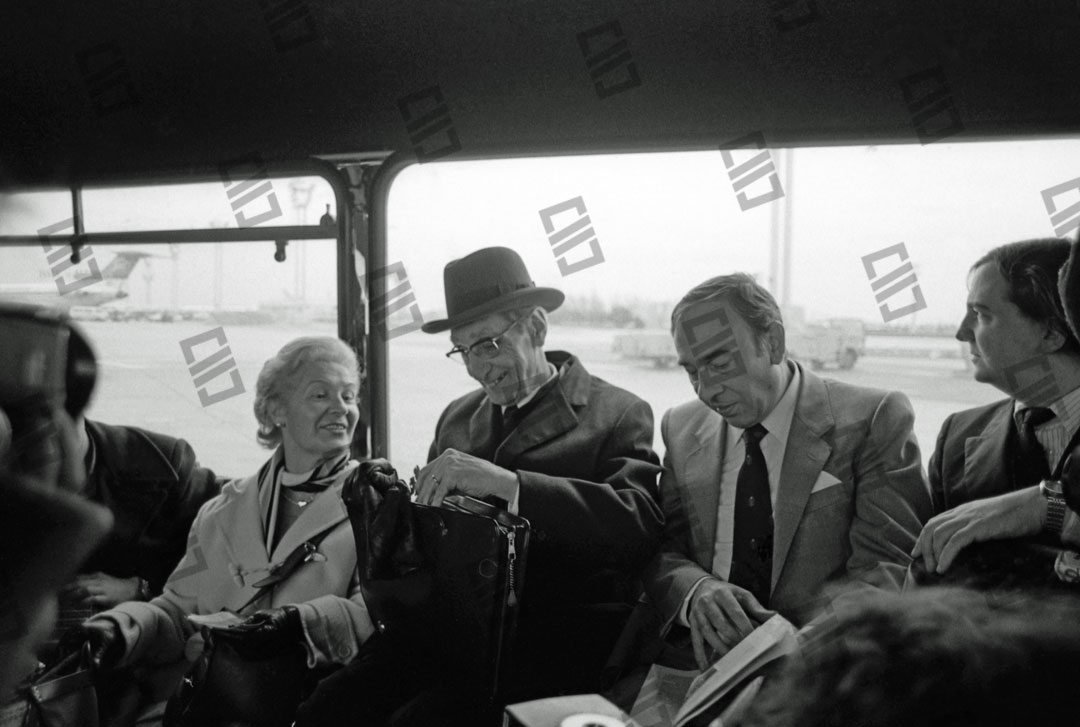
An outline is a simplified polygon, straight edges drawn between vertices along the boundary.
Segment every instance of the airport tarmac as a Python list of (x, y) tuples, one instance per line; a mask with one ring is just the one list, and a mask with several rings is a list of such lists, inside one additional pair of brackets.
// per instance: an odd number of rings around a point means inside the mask
[[(256, 444), (253, 406), (256, 378), (264, 361), (286, 342), (300, 335), (334, 335), (333, 323), (321, 323), (308, 328), (287, 325), (225, 326), (227, 345), (245, 392), (203, 407), (179, 343), (216, 327), (213, 322), (85, 322), (81, 324), (97, 348), (100, 366), (99, 383), (88, 416), (108, 422), (132, 424), (182, 437), (192, 444), (202, 462), (224, 476), (241, 476), (254, 472), (270, 453)], [(448, 402), (475, 387), (464, 367), (442, 356), (451, 345), (447, 334), (431, 335), (415, 332), (392, 339), (390, 355), (391, 461), (403, 475), (424, 462), (438, 416)], [(910, 399), (916, 413), (915, 429), (926, 464), (938, 431), (948, 413), (1003, 398), (995, 388), (974, 382), (959, 359), (862, 357), (851, 371), (825, 370), (822, 375), (856, 384), (903, 391)], [(662, 455), (659, 420), (665, 410), (694, 396), (685, 373), (680, 368), (658, 369), (646, 361), (625, 361), (612, 351), (612, 340), (619, 330), (552, 327), (546, 348), (567, 350), (579, 356), (590, 373), (638, 394), (652, 406), (656, 423), (654, 445)], [(195, 365), (222, 348), (215, 340), (194, 347)], [(227, 371), (204, 385), (208, 394), (224, 390), (232, 384)]]

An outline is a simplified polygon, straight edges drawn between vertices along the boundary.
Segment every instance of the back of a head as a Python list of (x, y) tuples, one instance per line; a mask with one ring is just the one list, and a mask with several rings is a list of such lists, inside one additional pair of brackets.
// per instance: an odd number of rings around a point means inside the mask
[(781, 677), (762, 693), (747, 723), (762, 727), (953, 727), (957, 725), (1012, 726), (1035, 724), (1075, 713), (1071, 690), (1080, 660), (1080, 601), (1071, 595), (1038, 597), (1026, 594), (986, 594), (962, 589), (926, 588), (901, 596), (875, 593), (815, 632)]
[(1062, 333), (1066, 338), (1062, 350), (1075, 353), (1080, 352), (1080, 343), (1066, 321), (1065, 312), (1058, 286), (1059, 272), (1069, 257), (1070, 245), (1068, 241), (1057, 238), (1041, 238), (1019, 241), (999, 246), (985, 254), (972, 265), (973, 270), (987, 263), (995, 267), (1008, 284), (1011, 301), (1016, 304), (1024, 315), (1034, 320), (1047, 323)]

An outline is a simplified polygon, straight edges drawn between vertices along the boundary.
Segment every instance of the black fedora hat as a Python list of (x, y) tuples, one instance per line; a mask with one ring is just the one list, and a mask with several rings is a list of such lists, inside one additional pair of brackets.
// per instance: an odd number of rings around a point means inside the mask
[(490, 314), (538, 304), (548, 311), (558, 308), (564, 300), (564, 294), (559, 290), (535, 285), (519, 255), (511, 249), (504, 247), (491, 247), (478, 250), (462, 258), (451, 261), (444, 269), (444, 287), (448, 318), (424, 323), (421, 329), (427, 333), (437, 333), (472, 322)]

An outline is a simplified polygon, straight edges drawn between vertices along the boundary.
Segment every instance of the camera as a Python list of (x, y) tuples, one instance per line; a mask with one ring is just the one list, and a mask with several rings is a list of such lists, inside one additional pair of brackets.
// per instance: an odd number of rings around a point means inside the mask
[(87, 339), (62, 311), (42, 307), (0, 302), (0, 469), (17, 474), (44, 473), (62, 457), (56, 418), (64, 411), (73, 418), (78, 417), (88, 403), (96, 380), (96, 365), (94, 355)]

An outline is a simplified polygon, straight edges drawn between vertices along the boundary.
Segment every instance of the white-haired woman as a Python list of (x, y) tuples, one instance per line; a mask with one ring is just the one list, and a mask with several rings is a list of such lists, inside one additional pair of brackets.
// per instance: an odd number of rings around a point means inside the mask
[[(305, 337), (291, 341), (264, 365), (258, 379), (254, 409), (259, 426), (258, 441), (275, 452), (256, 474), (229, 483), (199, 510), (190, 532), (186, 554), (167, 581), (162, 595), (147, 602), (127, 602), (87, 620), (68, 641), (89, 640), (95, 657), (104, 667), (180, 661), (187, 639), (197, 630), (187, 616), (229, 610), (248, 617), (246, 629), (279, 638), (293, 636), (305, 647), (309, 667), (349, 662), (374, 630), (358, 585), (354, 537), (341, 496), (342, 484), (358, 465), (349, 452), (358, 416), (359, 371), (356, 356), (346, 344), (332, 337)], [(304, 561), (280, 581), (267, 585), (263, 580), (287, 571), (286, 560), (299, 550)], [(304, 551), (305, 543), (316, 545), (313, 552)]]

